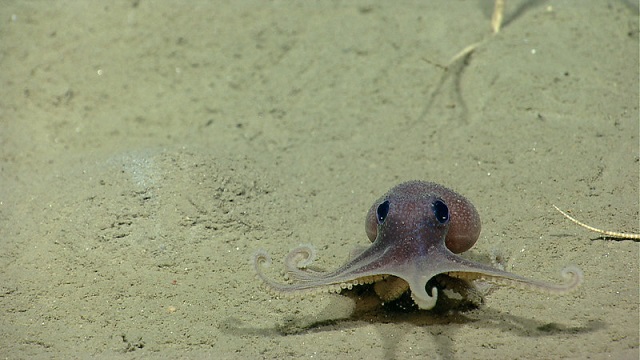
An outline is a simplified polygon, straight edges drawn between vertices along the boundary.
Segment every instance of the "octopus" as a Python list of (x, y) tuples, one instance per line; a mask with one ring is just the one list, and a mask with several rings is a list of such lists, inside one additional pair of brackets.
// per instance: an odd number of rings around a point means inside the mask
[(465, 287), (472, 288), (474, 283), (512, 287), (554, 294), (564, 294), (576, 289), (583, 280), (583, 272), (575, 266), (565, 267), (561, 272), (565, 282), (557, 284), (531, 279), (505, 271), (496, 267), (466, 259), (459, 255), (474, 246), (480, 234), (481, 224), (477, 210), (465, 197), (439, 184), (421, 181), (408, 181), (395, 186), (373, 204), (366, 216), (365, 231), (371, 243), (369, 247), (356, 249), (345, 264), (332, 271), (323, 271), (313, 266), (315, 251), (311, 245), (301, 245), (290, 252), (284, 260), (285, 268), (289, 283), (281, 283), (273, 280), (264, 273), (263, 268), (272, 263), (269, 254), (263, 250), (258, 250), (253, 258), (253, 266), (264, 288), (274, 296), (291, 297), (322, 293), (337, 293), (358, 285), (371, 284), (377, 296), (384, 302), (393, 301), (408, 293), (419, 309), (430, 310), (435, 306), (443, 283), (466, 283), (457, 292), (463, 295), (474, 292), (465, 291)]

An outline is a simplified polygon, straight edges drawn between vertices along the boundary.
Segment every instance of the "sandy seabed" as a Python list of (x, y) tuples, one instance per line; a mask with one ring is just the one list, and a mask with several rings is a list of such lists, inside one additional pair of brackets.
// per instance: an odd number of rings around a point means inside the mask
[[(346, 2), (234, 1), (138, 1), (8, 1), (0, 8), (0, 158), (0, 358), (46, 358), (401, 359), (478, 359), (639, 358), (639, 242), (604, 240), (562, 218), (552, 203), (595, 226), (626, 232), (639, 231), (639, 5), (631, 1), (508, 1), (502, 32), (490, 36), (491, 1), (350, 1)], [(318, 265), (328, 269), (341, 265), (355, 246), (368, 244), (362, 223), (371, 203), (395, 184), (412, 178), (439, 182), (469, 197), (481, 214), (484, 229), (469, 256), (483, 259), (498, 251), (508, 259), (508, 270), (529, 277), (559, 283), (561, 268), (577, 264), (585, 273), (585, 283), (573, 294), (554, 296), (506, 288), (493, 291), (479, 310), (439, 315), (424, 311), (404, 314), (378, 309), (361, 316), (349, 312), (348, 298), (337, 294), (296, 299), (276, 299), (260, 288), (250, 261), (258, 247), (269, 251), (275, 260), (268, 274), (278, 279), (284, 254), (302, 242), (318, 248)], [(468, 56), (449, 64), (454, 54), (477, 41), (482, 43)]]

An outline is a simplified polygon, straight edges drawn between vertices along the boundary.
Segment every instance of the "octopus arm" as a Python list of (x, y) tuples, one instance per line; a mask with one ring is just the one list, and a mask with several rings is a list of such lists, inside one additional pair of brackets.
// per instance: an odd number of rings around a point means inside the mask
[[(351, 277), (339, 276), (330, 272), (323, 272), (301, 268), (297, 266), (306, 261), (306, 255), (298, 256), (294, 254), (300, 251), (307, 251), (308, 249), (301, 247), (293, 250), (286, 258), (286, 268), (290, 276), (298, 282), (291, 284), (284, 284), (275, 281), (266, 276), (261, 267), (271, 265), (271, 258), (264, 250), (260, 250), (254, 255), (253, 264), (257, 276), (262, 282), (267, 291), (276, 296), (292, 297), (306, 295), (312, 295), (322, 293), (337, 293), (345, 289), (351, 289), (354, 285), (369, 284), (384, 279), (387, 275), (380, 275), (358, 276)], [(294, 259), (298, 261), (297, 265), (293, 264)]]
[(575, 290), (584, 281), (584, 274), (580, 269), (574, 266), (568, 266), (561, 271), (561, 275), (565, 279), (565, 283), (557, 284), (526, 278), (521, 276), (498, 270), (490, 272), (455, 271), (446, 273), (449, 275), (461, 279), (473, 281), (478, 280), (483, 281), (497, 285), (523, 289), (528, 290), (533, 290), (551, 294), (564, 294)]

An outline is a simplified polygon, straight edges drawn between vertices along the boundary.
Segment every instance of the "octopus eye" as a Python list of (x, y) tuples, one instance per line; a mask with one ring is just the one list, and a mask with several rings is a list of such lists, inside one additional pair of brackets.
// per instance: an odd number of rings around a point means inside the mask
[(447, 206), (444, 202), (440, 200), (435, 200), (432, 204), (433, 211), (435, 216), (439, 223), (443, 224), (447, 222), (449, 219), (449, 211)]
[(388, 214), (389, 208), (389, 201), (385, 201), (379, 205), (378, 206), (376, 212), (378, 223), (381, 224), (384, 222)]

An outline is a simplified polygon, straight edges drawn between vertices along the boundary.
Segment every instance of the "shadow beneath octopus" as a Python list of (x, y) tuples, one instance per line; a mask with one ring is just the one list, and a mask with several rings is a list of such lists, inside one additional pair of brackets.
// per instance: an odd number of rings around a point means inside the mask
[[(444, 297), (439, 298), (435, 308), (429, 311), (419, 310), (408, 293), (396, 301), (382, 304), (370, 285), (364, 285), (335, 295), (335, 300), (325, 308), (312, 316), (288, 316), (272, 328), (252, 328), (231, 317), (220, 323), (221, 331), (237, 336), (251, 336), (274, 337), (348, 330), (362, 326), (376, 326), (382, 340), (381, 347), (384, 352), (384, 358), (393, 359), (397, 357), (398, 346), (401, 342), (402, 330), (411, 331), (408, 327), (390, 327), (385, 324), (410, 324), (417, 327), (428, 327), (437, 345), (435, 352), (444, 359), (453, 359), (455, 334), (461, 326), (471, 324), (478, 328), (491, 328), (525, 337), (534, 337), (553, 336), (561, 334), (579, 334), (597, 331), (605, 327), (605, 323), (597, 320), (589, 321), (582, 326), (572, 327), (556, 323), (543, 322), (513, 315), (485, 307), (480, 304)], [(350, 299), (353, 310), (345, 314), (335, 310)]]

